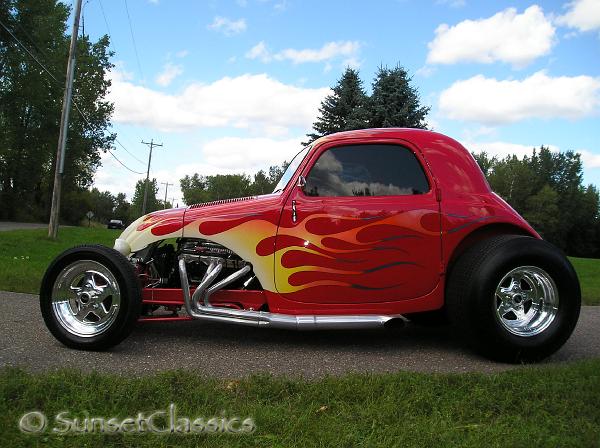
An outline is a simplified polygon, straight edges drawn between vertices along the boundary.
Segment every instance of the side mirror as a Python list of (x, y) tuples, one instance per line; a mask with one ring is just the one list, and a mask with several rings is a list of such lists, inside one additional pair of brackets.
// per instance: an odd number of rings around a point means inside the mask
[(306, 183), (306, 179), (304, 176), (300, 175), (298, 179), (297, 186), (298, 187), (301, 189), (302, 189), (305, 187)]

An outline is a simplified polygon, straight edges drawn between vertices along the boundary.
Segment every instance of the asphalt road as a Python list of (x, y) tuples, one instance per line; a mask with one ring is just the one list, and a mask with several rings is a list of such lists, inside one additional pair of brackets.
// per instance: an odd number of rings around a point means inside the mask
[(32, 229), (47, 228), (49, 224), (39, 223), (28, 223), (12, 222), (0, 221), (0, 231), (4, 231), (22, 229)]
[[(0, 292), (0, 314), (4, 322), (0, 327), (0, 366), (19, 366), (35, 371), (69, 367), (107, 372), (138, 375), (170, 369), (187, 369), (204, 375), (225, 378), (239, 378), (255, 373), (270, 373), (314, 378), (351, 372), (392, 372), (400, 370), (427, 372), (492, 372), (505, 370), (516, 366), (491, 362), (472, 353), (455, 340), (448, 329), (434, 329), (422, 328), (408, 324), (402, 328), (390, 330), (297, 332), (194, 321), (169, 323), (140, 323), (130, 337), (109, 352), (86, 352), (69, 349), (57, 342), (46, 329), (39, 310), (37, 296), (26, 294)], [(600, 325), (600, 307), (584, 307), (576, 330), (565, 346), (544, 363), (562, 363), (568, 361), (600, 357), (599, 329)]]

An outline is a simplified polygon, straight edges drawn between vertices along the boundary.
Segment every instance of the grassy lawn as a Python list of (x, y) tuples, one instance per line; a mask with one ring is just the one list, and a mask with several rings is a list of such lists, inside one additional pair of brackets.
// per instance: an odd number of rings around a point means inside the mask
[(600, 305), (600, 260), (596, 259), (577, 258), (571, 257), (570, 259), (578, 274), (582, 288), (582, 296), (584, 304), (593, 305)]
[[(0, 430), (3, 436), (3, 446), (18, 447), (40, 446), (77, 446), (100, 447), (109, 444), (119, 446), (236, 446), (309, 447), (316, 446), (355, 447), (424, 446), (599, 447), (600, 440), (600, 359), (567, 365), (527, 367), (493, 375), (475, 374), (419, 374), (403, 372), (383, 375), (354, 375), (310, 381), (260, 376), (236, 381), (216, 380), (185, 372), (172, 372), (135, 378), (65, 371), (35, 374), (13, 369), (0, 370)], [(48, 418), (50, 428), (57, 426), (53, 416), (62, 411), (68, 411), (68, 418), (85, 417), (124, 418), (166, 409), (175, 402), (178, 417), (252, 417), (256, 426), (255, 433), (242, 435), (220, 434), (183, 435), (132, 434), (40, 435), (22, 434), (16, 425), (22, 414), (34, 410), (42, 411)]]
[[(112, 247), (115, 238), (121, 233), (117, 230), (109, 230), (105, 228), (70, 227), (60, 229), (58, 241), (52, 241), (47, 238), (47, 231), (43, 229), (0, 232), (0, 290), (6, 290), (19, 292), (38, 293), (40, 281), (50, 261), (63, 250), (81, 244), (91, 243), (102, 244)], [(580, 278), (584, 303), (588, 305), (600, 305), (600, 260), (594, 259), (571, 258)]]
[(0, 232), (0, 290), (33, 293), (38, 293), (41, 279), (50, 261), (61, 252), (73, 246), (89, 243), (106, 245), (112, 248), (115, 238), (122, 232), (118, 230), (109, 230), (105, 228), (71, 227), (61, 228), (59, 230), (59, 238), (55, 241), (48, 239), (47, 234), (47, 229), (35, 229), (6, 231)]

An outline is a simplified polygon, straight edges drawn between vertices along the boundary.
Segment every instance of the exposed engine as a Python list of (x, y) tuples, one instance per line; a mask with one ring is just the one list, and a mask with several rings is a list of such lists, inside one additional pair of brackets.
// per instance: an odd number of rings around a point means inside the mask
[[(217, 262), (221, 267), (213, 283), (217, 283), (235, 273), (248, 266), (244, 271), (249, 271), (227, 285), (227, 289), (262, 290), (260, 283), (252, 271), (251, 265), (229, 249), (217, 243), (202, 239), (179, 238), (174, 241), (162, 241), (152, 245), (135, 254), (130, 258), (137, 271), (143, 287), (148, 288), (182, 288), (180, 272), (178, 265), (180, 259), (185, 260), (188, 282), (188, 287), (197, 287), (202, 281), (209, 267)], [(144, 315), (153, 315), (160, 312), (161, 306), (153, 305), (144, 307)], [(177, 314), (181, 307), (164, 306), (166, 311)]]
[[(191, 284), (196, 284), (201, 281), (212, 259), (221, 259), (223, 263), (223, 268), (217, 281), (227, 276), (249, 264), (231, 250), (217, 243), (201, 239), (178, 238), (175, 242), (176, 246), (164, 242), (154, 245), (135, 255), (132, 260), (136, 263), (145, 287), (176, 288), (181, 287), (179, 272), (177, 267), (178, 259), (183, 256), (186, 261), (189, 279)], [(261, 289), (258, 281), (251, 271), (249, 274), (234, 284), (230, 285), (229, 289)]]

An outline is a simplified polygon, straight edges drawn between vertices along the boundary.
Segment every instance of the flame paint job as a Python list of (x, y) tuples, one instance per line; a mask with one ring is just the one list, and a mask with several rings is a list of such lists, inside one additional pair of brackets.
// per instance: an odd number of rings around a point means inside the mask
[[(443, 305), (444, 275), (448, 263), (460, 242), (474, 230), (495, 224), (503, 224), (535, 237), (540, 237), (512, 208), (491, 191), (471, 154), (456, 141), (435, 132), (409, 129), (373, 129), (336, 134), (317, 140), (282, 193), (234, 201), (219, 201), (201, 206), (151, 213), (133, 223), (121, 236), (135, 253), (154, 241), (175, 237), (204, 238), (224, 245), (252, 264), (271, 311), (293, 314), (385, 313), (394, 314), (435, 309)], [(322, 152), (333, 146), (362, 143), (398, 144), (411, 148), (425, 169), (431, 188), (427, 194), (411, 196), (328, 198), (306, 197), (296, 185), (298, 177), (306, 174)], [(297, 220), (292, 219), (291, 201), (297, 204)], [(239, 303), (246, 305), (241, 297)]]

